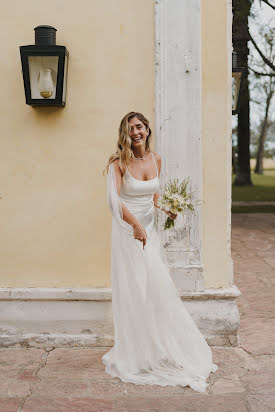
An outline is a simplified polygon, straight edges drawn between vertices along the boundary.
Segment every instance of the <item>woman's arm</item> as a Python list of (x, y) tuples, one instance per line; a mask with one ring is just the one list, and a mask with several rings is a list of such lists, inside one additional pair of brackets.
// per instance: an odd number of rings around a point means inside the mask
[[(141, 241), (143, 244), (143, 249), (146, 243), (147, 237), (147, 236), (146, 232), (143, 226), (138, 220), (129, 210), (124, 204), (125, 203), (121, 202), (122, 207), (123, 219), (125, 221), (133, 227), (133, 230), (134, 238)], [(116, 183), (118, 195), (120, 195), (121, 186), (122, 180), (122, 173), (119, 167), (118, 160), (114, 160), (114, 167), (116, 178)]]
[[(154, 153), (154, 156), (157, 164), (158, 170), (158, 176), (160, 176), (161, 164), (161, 157), (158, 153)], [(154, 205), (155, 207), (160, 209), (160, 207), (157, 203), (159, 196), (160, 196), (158, 192), (156, 192), (153, 197)], [(177, 215), (178, 214), (172, 214), (174, 213), (166, 211), (163, 209), (160, 210), (162, 210), (172, 219), (176, 219)]]
[(155, 207), (160, 209), (160, 205), (159, 207), (157, 203), (159, 196), (160, 196), (158, 192), (157, 191), (154, 195), (153, 199), (154, 203), (154, 205)]
[[(161, 164), (161, 156), (157, 153), (153, 153), (157, 164), (158, 170), (158, 176), (160, 176)], [(157, 208), (161, 208), (157, 205), (157, 201), (159, 197), (160, 196), (158, 192), (156, 192), (153, 197), (154, 205)]]

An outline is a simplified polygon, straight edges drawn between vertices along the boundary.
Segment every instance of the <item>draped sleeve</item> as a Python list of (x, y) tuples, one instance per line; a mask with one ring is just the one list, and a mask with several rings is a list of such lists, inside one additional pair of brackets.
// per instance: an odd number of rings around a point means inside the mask
[(126, 234), (133, 236), (133, 228), (126, 222), (123, 219), (122, 202), (118, 194), (117, 190), (116, 177), (113, 162), (109, 166), (108, 170), (107, 187), (107, 202), (113, 218), (119, 226), (122, 231)]
[[(127, 293), (128, 288), (132, 288), (135, 284), (136, 295), (140, 296), (141, 302), (145, 302), (146, 298), (147, 283), (148, 277), (148, 259), (150, 255), (150, 248), (147, 243), (143, 250), (143, 245), (139, 240), (135, 239), (132, 226), (123, 220), (122, 202), (117, 190), (116, 177), (113, 163), (111, 163), (108, 170), (107, 187), (107, 200), (112, 216), (111, 251), (111, 278), (112, 290), (119, 288), (121, 292)], [(112, 300), (114, 307), (119, 306), (120, 303), (115, 301), (115, 297), (118, 293), (112, 293)]]

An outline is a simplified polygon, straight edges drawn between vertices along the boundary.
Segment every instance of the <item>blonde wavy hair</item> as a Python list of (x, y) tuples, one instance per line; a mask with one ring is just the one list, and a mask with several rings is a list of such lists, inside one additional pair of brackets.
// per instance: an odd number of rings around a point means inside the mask
[(103, 176), (106, 170), (108, 174), (109, 165), (118, 158), (119, 160), (119, 166), (121, 170), (123, 175), (124, 175), (127, 166), (130, 162), (130, 158), (135, 157), (132, 148), (131, 148), (130, 127), (129, 121), (135, 117), (137, 117), (145, 126), (148, 131), (149, 129), (149, 134), (146, 141), (146, 145), (145, 150), (149, 152), (151, 151), (151, 130), (149, 126), (149, 122), (142, 113), (136, 112), (130, 112), (124, 116), (120, 123), (118, 139), (117, 144), (117, 148), (115, 153), (111, 155), (106, 166), (103, 171)]

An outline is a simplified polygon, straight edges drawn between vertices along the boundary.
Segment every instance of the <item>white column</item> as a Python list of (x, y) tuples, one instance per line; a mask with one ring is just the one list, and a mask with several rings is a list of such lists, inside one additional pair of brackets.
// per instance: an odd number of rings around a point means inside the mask
[[(158, 0), (156, 4), (156, 142), (156, 151), (162, 156), (162, 176), (161, 185), (163, 189), (164, 181), (175, 178), (181, 179), (190, 176), (192, 186), (191, 189), (196, 191), (197, 198), (202, 199), (202, 163), (201, 130), (202, 109), (201, 100), (201, 39), (200, 0)], [(167, 251), (167, 258), (170, 266), (171, 274), (179, 290), (190, 291), (200, 291), (204, 290), (201, 242), (202, 235), (201, 220), (201, 207), (198, 205), (196, 212), (187, 214), (183, 219), (177, 219), (176, 229), (162, 232), (162, 239)], [(162, 225), (166, 216), (162, 216), (160, 225)]]

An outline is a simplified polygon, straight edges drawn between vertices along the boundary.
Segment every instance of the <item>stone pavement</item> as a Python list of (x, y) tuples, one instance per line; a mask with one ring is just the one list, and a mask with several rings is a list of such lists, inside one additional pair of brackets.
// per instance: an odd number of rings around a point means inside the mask
[(124, 412), (128, 411), (137, 412), (194, 412), (242, 412), (246, 411), (257, 412), (275, 411), (275, 346), (273, 342), (275, 337), (275, 310), (274, 287), (275, 259), (275, 214), (239, 214), (232, 217), (232, 251), (235, 264), (235, 282), (243, 294), (237, 301), (241, 315), (240, 336), (240, 346), (233, 348), (212, 348), (214, 360), (220, 368), (215, 374), (211, 374), (209, 388), (206, 394), (197, 393), (189, 388), (140, 385), (122, 383), (118, 378), (112, 378), (104, 372), (101, 357), (109, 348), (50, 348), (46, 350), (30, 348), (12, 348), (0, 350), (0, 412), (45, 412), (49, 411), (60, 412), (106, 412), (113, 411)]

